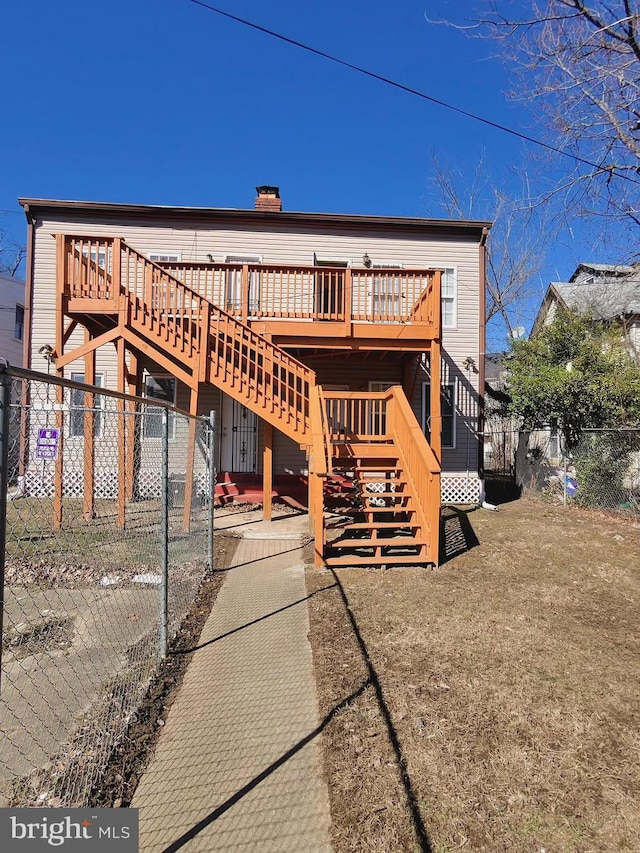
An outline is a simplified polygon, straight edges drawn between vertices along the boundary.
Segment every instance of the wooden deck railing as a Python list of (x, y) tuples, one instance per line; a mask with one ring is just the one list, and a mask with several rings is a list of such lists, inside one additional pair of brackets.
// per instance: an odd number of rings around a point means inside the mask
[(390, 440), (387, 427), (387, 398), (385, 392), (343, 392), (323, 390), (325, 405), (327, 427), (330, 444), (349, 441), (368, 442), (386, 442)]
[(79, 299), (113, 300), (117, 298), (118, 288), (113, 286), (111, 272), (113, 264), (113, 240), (102, 238), (94, 238), (88, 237), (69, 238), (65, 239), (65, 265), (64, 278), (67, 289), (66, 295)]
[(366, 269), (258, 264), (221, 264), (194, 262), (160, 264), (166, 271), (211, 302), (245, 321), (252, 319), (284, 319), (384, 323), (435, 323), (440, 295), (440, 275), (436, 270)]

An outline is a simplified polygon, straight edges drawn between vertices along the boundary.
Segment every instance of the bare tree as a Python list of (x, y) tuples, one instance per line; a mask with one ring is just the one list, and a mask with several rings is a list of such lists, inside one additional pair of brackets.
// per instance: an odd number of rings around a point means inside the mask
[(551, 236), (549, 223), (545, 216), (546, 209), (532, 212), (523, 209), (502, 190), (490, 185), (481, 159), (472, 175), (446, 167), (434, 157), (433, 162), (438, 207), (449, 216), (460, 218), (490, 218), (494, 223), (490, 231), (487, 247), (486, 292), (486, 316), (488, 344), (493, 349), (503, 349), (507, 339), (517, 336), (518, 325), (529, 323), (533, 318), (533, 297), (541, 297), (539, 281), (535, 279), (544, 261), (545, 247)]
[(548, 143), (572, 155), (576, 160), (560, 157), (555, 165), (561, 166), (560, 181), (544, 186), (541, 174), (539, 189), (526, 200), (532, 207), (556, 196), (568, 216), (601, 217), (600, 227), (612, 223), (630, 229), (636, 240), (640, 219), (640, 8), (637, 0), (528, 0), (528, 12), (520, 17), (510, 17), (505, 0), (482, 0), (481, 14), (465, 24), (450, 22), (477, 35), (491, 38), (499, 44), (504, 61), (516, 72), (510, 97), (533, 102), (546, 127)]
[(0, 229), (0, 273), (5, 273), (13, 277), (20, 267), (26, 254), (26, 248), (11, 238), (4, 229)]

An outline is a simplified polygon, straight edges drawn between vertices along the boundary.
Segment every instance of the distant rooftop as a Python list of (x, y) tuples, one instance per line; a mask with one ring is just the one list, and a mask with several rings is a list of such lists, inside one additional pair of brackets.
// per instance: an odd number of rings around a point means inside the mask
[(581, 264), (568, 282), (553, 282), (550, 287), (567, 308), (582, 311), (592, 310), (599, 319), (611, 319), (623, 315), (640, 314), (640, 264), (630, 265)]

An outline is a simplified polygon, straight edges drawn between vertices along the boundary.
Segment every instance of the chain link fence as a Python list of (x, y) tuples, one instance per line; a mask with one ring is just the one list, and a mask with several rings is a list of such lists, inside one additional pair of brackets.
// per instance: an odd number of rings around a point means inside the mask
[(0, 805), (83, 806), (166, 654), (168, 643), (193, 603), (206, 569), (213, 564), (214, 419), (194, 418), (167, 405), (126, 396), (10, 367), (0, 375), (0, 438), (3, 456), (0, 489), (0, 543), (4, 556), (2, 642), (0, 685)]
[(510, 478), (522, 491), (533, 491), (565, 504), (640, 514), (640, 429), (596, 429), (583, 431), (577, 444), (568, 450), (562, 431), (549, 428), (535, 431), (497, 431), (501, 453), (493, 454), (499, 461), (495, 469), (488, 467), (487, 478)]

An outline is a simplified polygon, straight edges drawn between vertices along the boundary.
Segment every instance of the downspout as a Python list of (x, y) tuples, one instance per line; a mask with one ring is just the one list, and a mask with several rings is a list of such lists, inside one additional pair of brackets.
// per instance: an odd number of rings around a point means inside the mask
[(478, 422), (477, 426), (478, 442), (478, 473), (484, 492), (484, 443), (485, 409), (484, 395), (485, 383), (486, 333), (486, 243), (489, 231), (488, 227), (484, 226), (479, 246), (479, 284), (480, 288), (479, 299), (479, 339), (478, 390)]
[[(31, 368), (32, 329), (33, 321), (32, 315), (34, 284), (35, 221), (28, 204), (24, 204), (24, 210), (27, 221), (27, 244), (25, 286), (25, 303), (24, 310), (25, 314), (23, 352), (23, 366)], [(30, 383), (23, 379), (22, 392), (22, 398), (20, 402), (20, 437), (18, 483), (16, 491), (7, 497), (11, 499), (23, 496), (26, 470), (28, 462), (28, 423), (30, 404)]]
[(24, 210), (28, 225), (27, 236), (27, 242), (25, 296), (25, 334), (23, 346), (23, 366), (29, 369), (31, 368), (32, 315), (33, 296), (34, 284), (34, 259), (35, 237), (34, 219), (28, 204), (24, 204)]

